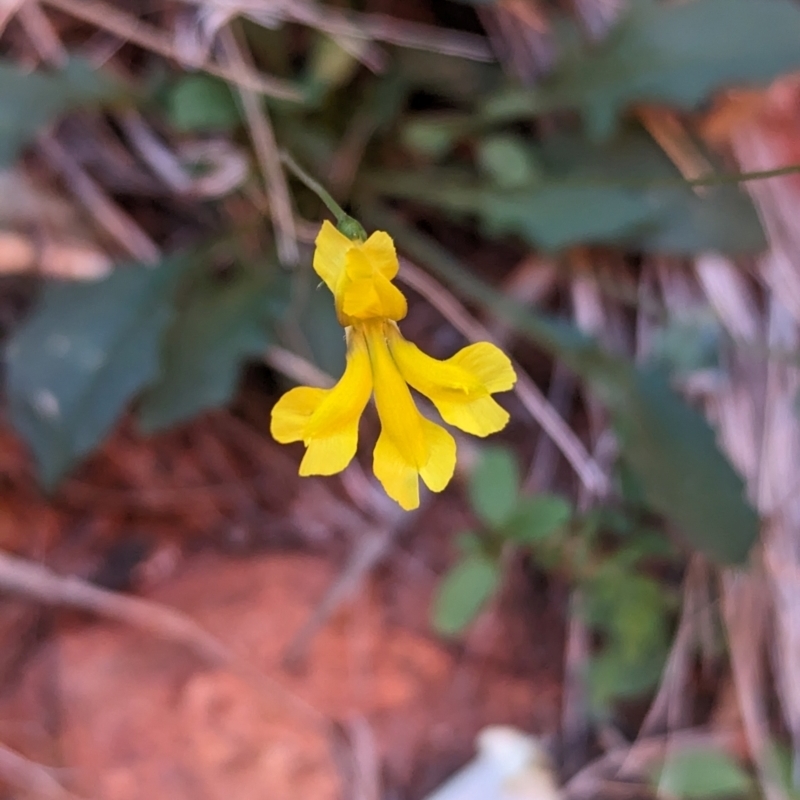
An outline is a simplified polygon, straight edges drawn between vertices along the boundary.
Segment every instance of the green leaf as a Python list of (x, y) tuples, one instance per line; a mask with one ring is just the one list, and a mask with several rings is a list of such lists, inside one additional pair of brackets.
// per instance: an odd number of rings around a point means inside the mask
[(516, 459), (509, 450), (499, 447), (489, 447), (484, 452), (470, 476), (469, 489), (470, 500), (477, 515), (490, 527), (499, 527), (506, 523), (514, 513), (518, 503), (520, 478)]
[(578, 242), (614, 242), (653, 221), (655, 211), (651, 206), (642, 202), (641, 194), (624, 187), (614, 186), (612, 180), (604, 185), (570, 184), (546, 174), (530, 187), (508, 190), (476, 184), (474, 180), (445, 170), (430, 170), (418, 173), (385, 172), (367, 177), (368, 185), (386, 197), (410, 199), (432, 207), (446, 210), (459, 219), (469, 216), (478, 216), (487, 235), (494, 237), (514, 234), (542, 249), (555, 251)]
[(477, 532), (469, 531), (463, 531), (456, 536), (456, 547), (463, 556), (478, 556), (485, 555), (486, 546), (486, 542)]
[(683, 558), (669, 539), (657, 528), (639, 527), (630, 537), (613, 555), (609, 556), (609, 561), (616, 566), (623, 569), (633, 569), (643, 561), (650, 559), (657, 559), (661, 565), (667, 562), (679, 563)]
[(768, 744), (766, 750), (766, 768), (769, 778), (777, 784), (780, 789), (784, 792), (786, 797), (796, 800), (800, 797), (800, 787), (795, 777), (796, 770), (794, 753), (791, 748), (776, 740), (772, 740)]
[(742, 563), (757, 536), (759, 525), (758, 515), (745, 500), (743, 482), (717, 447), (714, 433), (702, 415), (690, 407), (676, 395), (664, 374), (657, 369), (644, 367), (629, 372), (618, 386), (611, 387), (610, 406), (623, 457), (639, 479), (647, 502), (676, 525), (677, 529), (692, 545), (720, 563)]
[(275, 327), (278, 340), (281, 345), (309, 360), (330, 376), (337, 378), (343, 374), (346, 358), (346, 341), (344, 332), (337, 319), (333, 295), (311, 270), (298, 269), (289, 273), (279, 272), (269, 290), (272, 300), (271, 316), (277, 321)]
[(346, 343), (344, 333), (337, 319), (332, 295), (325, 287), (320, 287), (309, 294), (300, 314), (300, 327), (309, 347), (314, 363), (329, 374), (337, 378), (342, 375), (345, 367)]
[(433, 624), (437, 631), (446, 635), (457, 634), (470, 624), (496, 590), (500, 580), (500, 573), (497, 563), (481, 555), (470, 555), (459, 562), (449, 571), (439, 586), (434, 605)]
[(172, 88), (167, 97), (167, 113), (172, 124), (177, 130), (187, 132), (199, 132), (230, 131), (240, 125), (241, 117), (235, 99), (228, 86), (224, 81), (206, 75), (190, 74), (180, 78)]
[(597, 715), (608, 713), (610, 705), (619, 700), (637, 698), (651, 691), (658, 683), (664, 667), (667, 653), (666, 647), (642, 654), (639, 658), (632, 659), (623, 652), (621, 648), (612, 645), (591, 657), (587, 666), (586, 680), (588, 685), (591, 705)]
[(15, 158), (21, 149), (48, 125), (68, 110), (102, 103), (123, 96), (124, 90), (121, 85), (79, 58), (72, 58), (62, 71), (49, 73), (27, 71), (6, 61), (0, 61), (0, 166), (9, 165)]
[(238, 270), (234, 276), (221, 279), (207, 274), (200, 276), (181, 303), (163, 339), (160, 377), (145, 391), (138, 409), (139, 423), (145, 431), (152, 432), (187, 420), (205, 410), (226, 404), (235, 392), (241, 366), (246, 359), (263, 353), (271, 338), (269, 323), (270, 284), (264, 268)]
[(464, 269), (454, 257), (429, 238), (403, 224), (375, 202), (362, 213), (369, 226), (390, 232), (400, 249), (429, 267), (434, 274), (468, 299), (487, 308), (529, 340), (561, 360), (587, 383), (611, 411), (618, 434), (622, 455), (635, 476), (648, 503), (676, 525), (691, 545), (716, 561), (729, 564), (743, 563), (759, 532), (759, 517), (744, 497), (744, 483), (716, 445), (714, 433), (702, 415), (687, 405), (672, 389), (666, 377), (654, 368), (638, 368), (626, 360), (608, 353), (573, 326), (531, 312)]
[(400, 134), (402, 144), (414, 154), (434, 160), (439, 160), (449, 153), (470, 125), (470, 117), (462, 113), (450, 111), (439, 112), (422, 114), (412, 118), (405, 123), (401, 129)]
[(513, 189), (532, 184), (540, 178), (540, 170), (536, 162), (532, 151), (523, 140), (516, 136), (508, 134), (498, 134), (484, 138), (479, 144), (477, 157), (480, 167), (491, 179), (496, 186), (506, 189)]
[(584, 585), (585, 609), (588, 620), (592, 625), (609, 634), (620, 643), (624, 655), (629, 658), (637, 658), (655, 647), (660, 650), (666, 639), (664, 623), (667, 605), (667, 595), (658, 583), (651, 578), (621, 568), (612, 560), (607, 560)]
[(658, 775), (654, 776), (652, 784), (667, 796), (689, 800), (706, 800), (710, 798), (726, 798), (747, 795), (752, 791), (754, 785), (752, 779), (734, 758), (727, 753), (717, 750), (699, 749), (683, 750), (671, 754)]
[(609, 560), (604, 563), (597, 574), (584, 584), (584, 611), (593, 628), (604, 635), (604, 649), (590, 662), (588, 678), (593, 704), (601, 709), (615, 698), (636, 696), (648, 690), (657, 682), (662, 670), (668, 650), (668, 640), (666, 626), (667, 596), (658, 583), (648, 577), (622, 569), (617, 561)]
[(533, 544), (550, 536), (569, 522), (572, 512), (570, 505), (563, 498), (553, 495), (546, 495), (542, 494), (533, 497), (523, 498), (517, 507), (510, 521), (503, 526), (503, 534), (514, 541), (525, 544)]
[(40, 480), (49, 491), (76, 462), (97, 446), (111, 429), (129, 400), (158, 374), (160, 336), (171, 319), (173, 293), (190, 260), (176, 257), (156, 267), (120, 266), (107, 278), (92, 283), (48, 284), (34, 312), (16, 333), (7, 348), (8, 372), (7, 381), (11, 420), (36, 455)]
[[(543, 148), (542, 157), (554, 170), (565, 169), (565, 182), (586, 181), (632, 191), (640, 203), (651, 211), (646, 224), (629, 228), (613, 239), (617, 243), (652, 253), (687, 255), (714, 250), (730, 253), (759, 252), (765, 248), (766, 242), (757, 213), (746, 192), (739, 185), (727, 184), (705, 187), (700, 195), (683, 179), (676, 167), (646, 131), (635, 126), (622, 129), (617, 136), (602, 145), (588, 146), (583, 139), (567, 136), (552, 140)], [(713, 162), (711, 153), (703, 153)]]
[(665, 365), (672, 372), (679, 375), (687, 374), (702, 369), (713, 369), (719, 366), (720, 349), (724, 333), (719, 321), (710, 310), (704, 309), (699, 312), (669, 321), (667, 325), (654, 331), (650, 357), (653, 362)]
[[(430, 169), (412, 175), (394, 172), (367, 176), (367, 184), (386, 196), (406, 198), (446, 210), (457, 217), (477, 216), (489, 236), (517, 235), (537, 247), (553, 252), (578, 243), (613, 243), (657, 253), (690, 254), (712, 250), (734, 253), (755, 252), (764, 249), (765, 241), (757, 214), (747, 195), (734, 185), (709, 186), (700, 197), (651, 138), (642, 128), (632, 127), (600, 146), (570, 134), (553, 137), (538, 147), (528, 146), (530, 182), (526, 185), (515, 184), (513, 188), (497, 188), (448, 169)], [(517, 148), (525, 147), (521, 141), (515, 141)], [(516, 166), (514, 172), (525, 173)]]
[(592, 133), (599, 138), (611, 133), (619, 114), (634, 102), (659, 102), (686, 109), (694, 108), (720, 88), (745, 84), (766, 85), (776, 77), (800, 69), (800, 52), (796, 46), (800, 36), (800, 8), (790, 0), (693, 0), (679, 3), (641, 2), (632, 4), (631, 10), (599, 45), (585, 48), (580, 57), (566, 60), (556, 70), (551, 80), (530, 95), (531, 107), (537, 109), (576, 108), (582, 111)]
[(572, 186), (550, 182), (540, 184), (527, 190), (507, 191), (483, 190), (477, 199), (476, 210), (488, 235), (494, 237), (515, 233), (532, 244), (548, 251), (557, 251), (576, 243), (593, 243), (618, 242), (633, 231), (652, 223), (655, 211), (635, 192), (620, 187)]

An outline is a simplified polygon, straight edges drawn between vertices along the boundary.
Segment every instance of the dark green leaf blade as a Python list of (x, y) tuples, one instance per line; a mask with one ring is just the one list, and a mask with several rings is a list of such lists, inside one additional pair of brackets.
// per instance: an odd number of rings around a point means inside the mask
[(645, 131), (632, 125), (607, 142), (596, 144), (574, 135), (553, 136), (536, 148), (515, 141), (517, 149), (526, 147), (532, 171), (528, 184), (500, 188), (451, 169), (433, 168), (413, 175), (393, 172), (368, 176), (366, 185), (390, 197), (409, 198), (447, 211), (456, 217), (477, 216), (488, 236), (517, 235), (537, 247), (553, 252), (575, 244), (620, 244), (656, 253), (685, 255), (715, 250), (732, 254), (759, 252), (765, 247), (765, 239), (758, 216), (747, 194), (735, 185), (715, 185), (698, 194), (682, 177), (670, 160)]
[(619, 241), (654, 223), (657, 209), (638, 193), (622, 187), (608, 186), (570, 186), (552, 182), (536, 186), (529, 190), (512, 192), (482, 191), (477, 210), (489, 235), (517, 234), (536, 246), (551, 252), (560, 250), (572, 244), (584, 242), (599, 243)]
[(710, 798), (728, 798), (749, 795), (754, 787), (753, 780), (736, 760), (725, 752), (706, 748), (673, 752), (653, 781), (653, 785), (666, 795), (687, 800), (710, 800)]
[(368, 178), (368, 185), (387, 197), (412, 199), (432, 207), (443, 209), (460, 218), (469, 215), (477, 216), (489, 236), (518, 235), (534, 245), (549, 251), (556, 251), (577, 242), (604, 243), (618, 241), (652, 223), (657, 209), (643, 200), (641, 192), (613, 184), (614, 180), (592, 185), (577, 180), (572, 182), (546, 175), (529, 187), (511, 190), (488, 187), (449, 173), (445, 170), (432, 170), (412, 175), (396, 172), (383, 173)]
[(525, 498), (518, 505), (512, 517), (503, 528), (504, 535), (516, 542), (523, 544), (531, 544), (543, 540), (568, 523), (572, 512), (570, 505), (561, 497), (543, 494)]
[(106, 279), (89, 283), (49, 284), (32, 316), (19, 328), (7, 348), (9, 404), (12, 422), (35, 453), (41, 483), (50, 490), (79, 459), (97, 446), (109, 431), (129, 400), (158, 373), (160, 336), (172, 316), (172, 296), (180, 278), (189, 265), (189, 259), (174, 258), (156, 267), (120, 266)]
[(120, 97), (124, 91), (120, 84), (79, 58), (72, 58), (62, 71), (52, 73), (28, 72), (6, 61), (0, 61), (0, 166), (10, 164), (26, 144), (48, 124), (69, 109), (97, 104)]
[(497, 563), (483, 556), (478, 554), (465, 557), (448, 572), (439, 586), (433, 609), (433, 624), (437, 631), (446, 635), (456, 635), (473, 621), (484, 605), (495, 592), (500, 580), (500, 573)]
[(604, 643), (599, 653), (590, 660), (588, 678), (592, 701), (598, 709), (604, 708), (614, 698), (635, 696), (650, 689), (657, 682), (663, 668), (668, 650), (667, 619), (668, 599), (662, 586), (652, 578), (622, 569), (620, 559), (604, 562), (593, 577), (584, 583), (583, 612), (592, 626), (604, 633)]
[(207, 75), (199, 74), (184, 75), (171, 89), (166, 99), (167, 112), (171, 123), (178, 131), (188, 132), (231, 131), (241, 123), (241, 117), (233, 94), (225, 82)]
[(516, 510), (519, 494), (519, 473), (517, 463), (512, 453), (505, 448), (490, 447), (483, 452), (475, 468), (470, 475), (469, 486), (469, 494), (473, 508), (479, 517), (490, 527), (499, 527), (509, 520)]
[(780, 75), (799, 69), (800, 7), (790, 0), (693, 0), (680, 3), (637, 2), (602, 43), (561, 64), (550, 81), (530, 97), (533, 107), (572, 107), (582, 110), (595, 136), (607, 136), (621, 112), (635, 102), (661, 102), (687, 109), (694, 108), (716, 90), (733, 85), (767, 84)]
[(223, 405), (229, 401), (235, 391), (241, 365), (249, 357), (262, 354), (272, 339), (268, 323), (270, 292), (269, 282), (264, 271), (243, 269), (223, 283), (212, 276), (204, 276), (191, 288), (165, 335), (162, 350), (161, 373), (158, 380), (144, 392), (138, 411), (139, 423), (146, 432), (153, 432), (187, 420), (205, 410)]
[(611, 408), (624, 459), (635, 472), (641, 482), (647, 502), (676, 525), (678, 531), (688, 538), (692, 545), (720, 563), (743, 563), (757, 535), (759, 526), (758, 515), (746, 501), (743, 481), (717, 447), (713, 431), (703, 416), (680, 399), (671, 387), (665, 375), (656, 368), (632, 369), (625, 380), (611, 392)]

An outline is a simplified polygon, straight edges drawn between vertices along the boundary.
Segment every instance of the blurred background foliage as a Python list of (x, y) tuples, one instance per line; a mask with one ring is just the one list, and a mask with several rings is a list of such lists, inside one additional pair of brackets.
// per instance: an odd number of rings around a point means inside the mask
[[(651, 345), (632, 352), (601, 331), (581, 330), (563, 297), (539, 308), (502, 289), (511, 264), (532, 252), (551, 259), (567, 277), (596, 261), (616, 259), (634, 275), (646, 260), (692, 258), (712, 251), (747, 260), (766, 248), (765, 232), (729, 154), (705, 141), (696, 125), (679, 126), (676, 139), (659, 135), (684, 113), (697, 122), (725, 89), (764, 86), (800, 66), (800, 7), (791, 0), (634, 0), (602, 37), (553, 7), (548, 49), (537, 70), (503, 69), (476, 35), (485, 3), (430, 2), (440, 25), (462, 30), (450, 49), (374, 45), (368, 36), (332, 35), (294, 23), (279, 28), (254, 19), (239, 22), (233, 48), (275, 79), (275, 92), (256, 93), (230, 79), (234, 68), (194, 71), (151, 58), (101, 64), (84, 52), (79, 35), (68, 59), (31, 68), (9, 53), (0, 65), (0, 159), (9, 176), (36, 151), (58, 160), (54, 144), (83, 144), (83, 166), (151, 235), (147, 243), (126, 254), (112, 243), (115, 265), (97, 280), (44, 280), (29, 310), (6, 333), (6, 393), (11, 420), (36, 457), (41, 483), (49, 492), (104, 439), (130, 408), (144, 434), (175, 426), (234, 399), (243, 369), (276, 346), (336, 378), (343, 368), (344, 344), (329, 297), (310, 270), (311, 243), (325, 212), (318, 200), (286, 171), (287, 192), (265, 191), (261, 172), (282, 150), (324, 184), (368, 229), (387, 229), (402, 252), (474, 311), (506, 326), (511, 353), (530, 373), (541, 360), (567, 371), (587, 390), (572, 420), (585, 440), (592, 415), (610, 419), (615, 442), (607, 471), (608, 486), (589, 499), (573, 476), (531, 486), (519, 464), (531, 453), (512, 439), (480, 452), (466, 489), (476, 527), (459, 539), (460, 558), (441, 580), (431, 619), (440, 633), (456, 636), (503, 590), (505, 565), (515, 552), (574, 587), (580, 613), (596, 640), (585, 674), (595, 712), (602, 717), (616, 699), (641, 695), (658, 684), (680, 606), (679, 581), (688, 553), (699, 552), (719, 565), (746, 563), (760, 524), (739, 476), (719, 447), (700, 403), (684, 390), (697, 375), (721, 381), (735, 343), (708, 309), (673, 316), (621, 273), (597, 284), (608, 298), (650, 321)], [(112, 178), (84, 132), (103, 129), (136, 151), (160, 153), (160, 192)], [(664, 777), (674, 796), (709, 796), (680, 786), (687, 774), (708, 775), (697, 754)], [(745, 795), (750, 784), (726, 763), (724, 796)], [(275, 142), (259, 139), (258, 114), (268, 115)], [(0, 222), (13, 222), (13, 199), (0, 200)], [(287, 199), (293, 222), (279, 216)]]

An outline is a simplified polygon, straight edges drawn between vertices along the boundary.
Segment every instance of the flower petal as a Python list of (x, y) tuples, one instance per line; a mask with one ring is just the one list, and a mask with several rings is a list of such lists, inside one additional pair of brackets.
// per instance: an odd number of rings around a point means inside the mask
[(407, 385), (398, 371), (387, 346), (384, 330), (389, 326), (383, 323), (373, 323), (366, 328), (374, 385), (375, 400), (382, 428), (373, 456), (373, 470), (389, 496), (393, 498), (405, 509), (416, 508), (419, 504), (419, 490), (418, 479), (420, 475), (432, 491), (442, 491), (452, 477), (456, 459), (456, 445), (451, 435), (441, 427), (423, 417), (417, 409)]
[(451, 402), (442, 398), (433, 399), (434, 404), (445, 422), (469, 434), (480, 437), (485, 437), (501, 430), (507, 425), (510, 415), (491, 396), (489, 394)]
[(304, 440), (305, 430), (309, 420), (328, 393), (325, 389), (309, 387), (297, 387), (284, 394), (273, 407), (271, 418), (271, 434), (277, 442), (284, 444)]
[(464, 369), (476, 376), (491, 394), (512, 389), (517, 379), (514, 369), (509, 358), (496, 346), (487, 342), (478, 342), (465, 347), (450, 358), (448, 362)]
[(420, 505), (418, 473), (417, 468), (408, 461), (385, 431), (382, 431), (376, 444), (373, 455), (373, 471), (389, 497), (396, 501), (405, 510), (412, 510)]
[(428, 453), (427, 461), (419, 470), (397, 446), (385, 429), (381, 432), (373, 454), (373, 471), (388, 495), (406, 510), (417, 508), (420, 502), (418, 477), (421, 477), (431, 491), (440, 492), (448, 485), (454, 473), (456, 462), (456, 444), (454, 438), (442, 427), (421, 416), (422, 427)]
[(401, 291), (381, 272), (376, 270), (362, 250), (354, 248), (347, 254), (345, 271), (347, 278), (339, 283), (337, 290), (337, 311), (344, 317), (348, 324), (361, 320), (380, 318), (396, 320), (402, 319), (407, 314), (407, 302)]
[(375, 400), (383, 431), (389, 437), (408, 463), (419, 469), (427, 460), (427, 454), (421, 422), (422, 418), (414, 402), (409, 389), (398, 370), (387, 346), (384, 330), (387, 326), (382, 321), (364, 324), (373, 376)]
[(422, 418), (423, 432), (427, 441), (429, 456), (427, 461), (420, 471), (421, 478), (432, 492), (440, 492), (447, 486), (453, 476), (456, 464), (456, 442), (452, 435), (442, 427), (423, 417)]
[(345, 259), (348, 252), (354, 247), (355, 243), (349, 239), (326, 220), (323, 223), (315, 242), (316, 247), (313, 259), (313, 268), (334, 294), (338, 284), (345, 271)]
[(509, 414), (491, 398), (490, 393), (510, 389), (516, 379), (510, 360), (493, 344), (479, 343), (468, 346), (449, 359), (442, 361), (431, 357), (403, 338), (396, 326), (387, 327), (390, 352), (403, 378), (415, 389), (432, 400), (445, 422), (474, 435), (483, 437), (501, 430), (509, 420)]
[(358, 435), (358, 417), (349, 425), (325, 437), (310, 440), (305, 454), (300, 464), (299, 475), (303, 477), (317, 475), (328, 476), (336, 474), (344, 470), (355, 455), (357, 449)]
[(388, 280), (392, 280), (397, 274), (399, 270), (399, 263), (394, 244), (389, 234), (382, 231), (375, 231), (360, 248), (374, 268)]
[(276, 440), (283, 442), (302, 440), (308, 448), (300, 466), (300, 475), (331, 475), (341, 471), (349, 464), (356, 452), (359, 422), (372, 390), (370, 363), (363, 335), (357, 331), (350, 331), (346, 369), (340, 381), (330, 390), (314, 389), (310, 387), (299, 387), (290, 391), (279, 400), (272, 412), (271, 432)]

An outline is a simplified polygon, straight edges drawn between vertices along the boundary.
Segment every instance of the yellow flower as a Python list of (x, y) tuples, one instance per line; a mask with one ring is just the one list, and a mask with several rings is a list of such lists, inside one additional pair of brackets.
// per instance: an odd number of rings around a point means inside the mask
[(483, 437), (500, 430), (508, 423), (509, 414), (496, 403), (491, 394), (511, 389), (517, 379), (510, 361), (494, 344), (473, 343), (445, 361), (434, 359), (403, 338), (395, 322), (407, 313), (405, 297), (391, 282), (399, 267), (393, 243), (387, 233), (376, 232), (365, 241), (351, 241), (326, 221), (318, 237), (314, 268), (334, 294), (339, 321), (346, 327), (347, 363), (343, 376), (331, 390), (299, 386), (285, 394), (272, 409), (271, 435), (281, 443), (302, 441), (307, 449), (300, 466), (300, 475), (332, 475), (346, 468), (356, 453), (360, 417), (373, 393), (382, 429), (373, 453), (373, 471), (388, 494), (406, 510), (419, 507), (419, 477), (433, 491), (442, 491), (452, 478), (456, 461), (456, 444), (451, 434), (419, 413), (408, 386), (431, 399), (445, 422), (468, 433)]

